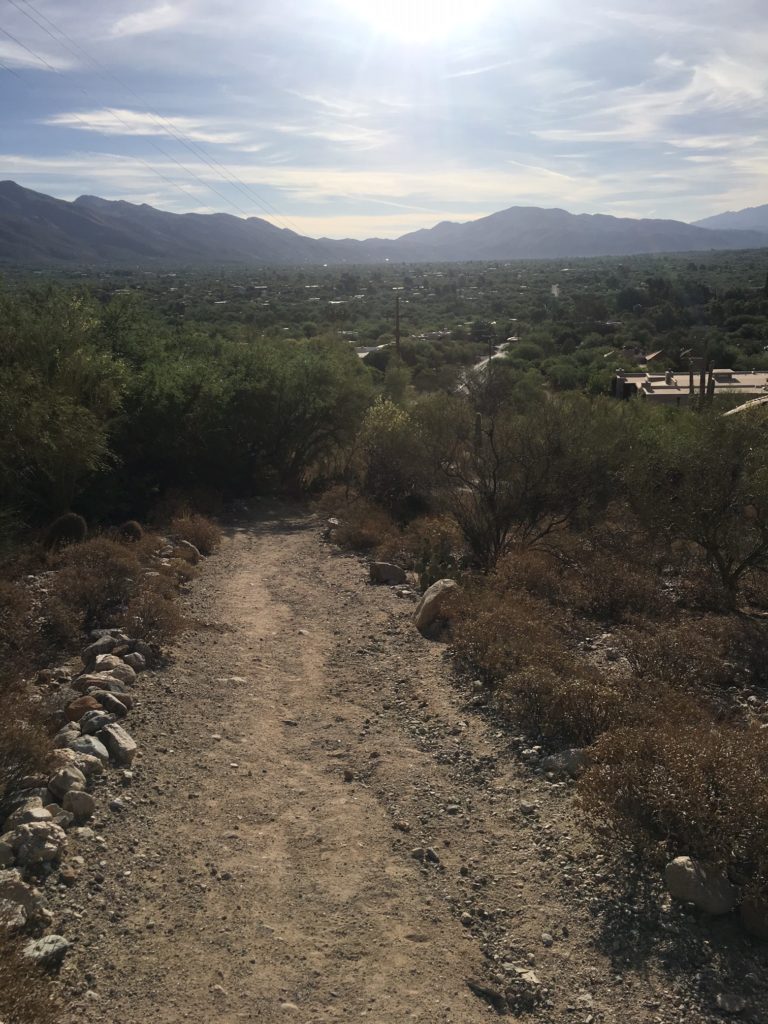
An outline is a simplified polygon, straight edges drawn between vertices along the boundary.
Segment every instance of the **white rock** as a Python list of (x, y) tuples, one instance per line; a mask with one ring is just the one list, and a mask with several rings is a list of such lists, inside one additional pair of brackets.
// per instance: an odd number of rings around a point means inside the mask
[(686, 856), (676, 858), (667, 865), (664, 871), (664, 879), (667, 890), (676, 899), (693, 904), (704, 912), (714, 915), (720, 915), (728, 913), (734, 909), (738, 900), (738, 891), (730, 882), (722, 870), (704, 865)]
[(460, 589), (455, 580), (441, 579), (432, 584), (424, 594), (418, 604), (414, 612), (414, 621), (417, 628), (423, 635), (438, 621), (447, 619), (449, 615), (449, 607), (452, 601), (458, 594)]
[(137, 673), (143, 671), (146, 667), (146, 660), (144, 656), (138, 652), (134, 651), (125, 655), (123, 660), (128, 665)]

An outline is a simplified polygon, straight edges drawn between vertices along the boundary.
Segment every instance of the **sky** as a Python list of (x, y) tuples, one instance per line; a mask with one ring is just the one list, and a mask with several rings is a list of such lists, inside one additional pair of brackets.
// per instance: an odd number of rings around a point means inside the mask
[(768, 12), (762, 0), (488, 0), (0, 0), (0, 177), (66, 200), (88, 193), (173, 210), (260, 216), (304, 234), (333, 237), (392, 237), (445, 220), (467, 221), (515, 205), (558, 207), (575, 212), (690, 220), (768, 202)]

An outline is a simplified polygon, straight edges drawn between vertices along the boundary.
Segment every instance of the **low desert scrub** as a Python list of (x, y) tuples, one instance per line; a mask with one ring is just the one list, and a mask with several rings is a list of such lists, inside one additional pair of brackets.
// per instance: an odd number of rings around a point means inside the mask
[(768, 790), (764, 784), (768, 769), (768, 738), (757, 728), (743, 728), (716, 721), (690, 703), (681, 706), (668, 699), (662, 717), (604, 734), (591, 749), (592, 766), (580, 782), (584, 806), (627, 836), (652, 857), (685, 854), (726, 866), (756, 894), (768, 895)]
[(499, 568), (499, 573), (509, 585), (522, 589), (559, 607), (605, 623), (621, 623), (639, 616), (658, 617), (672, 614), (674, 610), (671, 600), (662, 588), (663, 581), (653, 567), (634, 564), (610, 551), (599, 551), (586, 544), (572, 544), (564, 549), (548, 551), (521, 550), (506, 557)]
[(458, 601), (452, 628), (452, 649), (460, 664), (489, 684), (494, 684), (525, 669), (543, 666), (571, 666), (572, 660), (566, 645), (567, 636), (562, 615), (557, 616), (544, 601), (520, 592), (510, 592), (502, 585), (484, 584), (480, 582), (467, 586)]
[(389, 532), (378, 546), (376, 554), (379, 559), (392, 562), (419, 573), (422, 590), (426, 588), (437, 579), (456, 576), (462, 564), (464, 549), (462, 535), (453, 520), (446, 516), (425, 516), (413, 520), (401, 529)]
[(43, 972), (21, 954), (21, 942), (5, 937), (0, 937), (0, 1020), (9, 1024), (56, 1024), (60, 1019), (60, 1005), (53, 991), (51, 983)]
[(634, 672), (643, 679), (655, 680), (670, 686), (700, 692), (722, 689), (734, 685), (764, 684), (768, 679), (765, 651), (768, 647), (768, 623), (743, 616), (710, 614), (701, 616), (688, 616), (660, 627), (644, 624), (642, 628), (625, 631), (621, 637), (621, 647)]
[(388, 513), (363, 499), (359, 499), (339, 510), (340, 526), (334, 531), (334, 537), (339, 546), (351, 550), (371, 552), (390, 542), (396, 534), (396, 528)]
[(0, 580), (0, 693), (13, 684), (20, 673), (29, 662), (34, 635), (33, 616), (33, 601), (27, 589), (22, 582)]
[(44, 769), (45, 759), (50, 749), (50, 742), (40, 709), (31, 703), (24, 691), (4, 695), (2, 704), (3, 712), (0, 718), (0, 816), (7, 796), (15, 791), (23, 778), (35, 774)]
[(544, 664), (529, 667), (504, 679), (497, 689), (497, 703), (505, 715), (531, 735), (543, 737), (553, 746), (586, 746), (620, 722), (628, 710), (627, 693), (620, 685), (614, 684), (575, 662), (569, 668), (561, 665), (556, 672)]
[(163, 574), (155, 576), (145, 576), (133, 595), (116, 620), (131, 636), (152, 643), (159, 643), (173, 638), (185, 627), (186, 619), (178, 604), (177, 598), (178, 594), (175, 580)]
[(130, 547), (104, 537), (98, 537), (79, 545), (69, 547), (59, 556), (54, 565), (57, 570), (54, 583), (56, 597), (80, 616), (83, 629), (104, 622), (115, 609), (128, 600), (141, 570), (141, 566), (135, 545)]
[(191, 543), (205, 556), (211, 555), (217, 548), (221, 542), (222, 534), (220, 528), (210, 519), (199, 514), (187, 513), (171, 519), (170, 528), (171, 534), (181, 539)]

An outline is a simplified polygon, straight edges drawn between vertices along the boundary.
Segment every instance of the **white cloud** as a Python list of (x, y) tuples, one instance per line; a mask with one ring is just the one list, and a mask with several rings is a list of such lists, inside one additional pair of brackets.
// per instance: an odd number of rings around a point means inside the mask
[(245, 137), (242, 133), (223, 131), (217, 128), (207, 126), (204, 121), (188, 117), (176, 116), (169, 118), (162, 118), (154, 114), (119, 108), (104, 108), (97, 110), (59, 113), (46, 119), (41, 123), (54, 126), (64, 126), (106, 135), (133, 136), (173, 136), (179, 133), (194, 141), (232, 145), (240, 143)]
[(113, 25), (111, 34), (115, 36), (131, 36), (155, 32), (170, 28), (178, 24), (183, 20), (184, 12), (180, 6), (166, 3), (158, 6), (128, 15), (120, 19)]
[(0, 39), (0, 61), (11, 67), (26, 68), (60, 71), (70, 70), (76, 66), (76, 61), (66, 56), (50, 53), (38, 46), (30, 47), (31, 52), (11, 40)]

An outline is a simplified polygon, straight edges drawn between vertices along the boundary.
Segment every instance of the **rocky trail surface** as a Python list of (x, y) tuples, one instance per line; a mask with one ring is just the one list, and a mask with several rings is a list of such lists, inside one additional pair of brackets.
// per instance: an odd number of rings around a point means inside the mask
[(232, 525), (218, 555), (206, 561), (187, 601), (195, 624), (177, 643), (166, 668), (142, 674), (131, 722), (141, 750), (128, 775), (111, 778), (85, 872), (54, 908), (74, 946), (61, 971), (72, 1022), (148, 1023), (262, 1021), (470, 1024), (513, 1013), (546, 1022), (698, 1022), (725, 1018), (765, 1022), (765, 955), (728, 920), (706, 925), (599, 851), (575, 813), (571, 785), (548, 780), (532, 768), (537, 752), (502, 729), (471, 692), (454, 681), (444, 645), (423, 639), (412, 626), (413, 604), (393, 588), (368, 584), (366, 563), (322, 541), (322, 522), (298, 508), (265, 508), (255, 519)]

